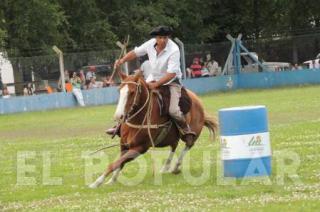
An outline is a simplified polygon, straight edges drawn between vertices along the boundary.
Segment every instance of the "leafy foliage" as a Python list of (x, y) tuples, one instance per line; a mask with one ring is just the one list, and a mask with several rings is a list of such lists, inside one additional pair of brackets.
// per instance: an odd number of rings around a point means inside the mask
[[(54, 43), (58, 45), (70, 39), (64, 28), (68, 27), (63, 11), (59, 5), (49, 0), (40, 0), (24, 1), (20, 0), (16, 1), (5, 0), (3, 6), (5, 22), (5, 28), (7, 32), (7, 36), (5, 40), (8, 48), (17, 50), (22, 55), (29, 56), (30, 52), (25, 53), (26, 50), (30, 51), (31, 50), (46, 49)], [(31, 52), (33, 56), (34, 52)]]
[(316, 32), (320, 26), (320, 6), (316, 0), (245, 0), (241, 1), (233, 0), (213, 0), (209, 1), (199, 0), (90, 0), (83, 1), (73, 0), (32, 0), (28, 1), (20, 0), (0, 0), (0, 44), (9, 50), (9, 55), (24, 56), (39, 55), (51, 50), (51, 45), (57, 45), (67, 52), (95, 50), (106, 50), (115, 47), (115, 41), (123, 39), (127, 34), (131, 34), (131, 43), (135, 45), (149, 38), (148, 32), (156, 25), (171, 25), (175, 30), (175, 35), (186, 43), (192, 44), (197, 43), (207, 43), (224, 40), (227, 33), (235, 34), (242, 33), (245, 38), (253, 39), (295, 35), (308, 32)]

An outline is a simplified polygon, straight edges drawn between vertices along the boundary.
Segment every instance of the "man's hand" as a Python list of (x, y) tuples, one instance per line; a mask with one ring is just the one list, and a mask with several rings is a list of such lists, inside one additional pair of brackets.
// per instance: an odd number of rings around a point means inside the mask
[(120, 59), (115, 61), (114, 66), (115, 68), (119, 68), (120, 66), (121, 65), (125, 63), (126, 62), (131, 61), (137, 57), (134, 51), (132, 49), (130, 52), (125, 55)]
[(118, 59), (120, 60), (116, 60), (114, 64), (115, 69), (116, 68), (118, 68), (124, 63), (123, 59)]
[(158, 83), (153, 81), (154, 82), (151, 82), (147, 83), (147, 84), (150, 90), (151, 89), (152, 90), (158, 88), (159, 87)]

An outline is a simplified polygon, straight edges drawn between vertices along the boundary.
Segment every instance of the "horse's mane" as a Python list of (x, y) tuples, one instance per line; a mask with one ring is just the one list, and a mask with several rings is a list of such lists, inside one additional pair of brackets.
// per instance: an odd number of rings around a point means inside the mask
[(144, 78), (142, 71), (138, 71), (133, 74), (128, 76), (125, 81), (133, 81), (138, 83), (139, 82), (145, 87), (147, 87), (147, 84)]

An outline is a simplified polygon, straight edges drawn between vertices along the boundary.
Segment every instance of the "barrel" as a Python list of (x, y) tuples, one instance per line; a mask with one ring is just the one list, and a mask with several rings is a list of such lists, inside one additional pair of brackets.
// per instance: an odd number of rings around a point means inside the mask
[(259, 106), (250, 106), (226, 108), (219, 110), (219, 118), (221, 142), (221, 156), (223, 168), (223, 173), (225, 177), (234, 177), (239, 178), (253, 176), (269, 176), (271, 173), (271, 153), (270, 138), (268, 126), (268, 121), (267, 110), (265, 106)]

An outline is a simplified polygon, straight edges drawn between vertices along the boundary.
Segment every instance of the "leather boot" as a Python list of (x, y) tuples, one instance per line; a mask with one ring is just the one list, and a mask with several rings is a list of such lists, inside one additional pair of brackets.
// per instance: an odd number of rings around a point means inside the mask
[(111, 128), (110, 128), (105, 131), (106, 134), (110, 135), (114, 135), (116, 130), (116, 126), (115, 126)]
[(117, 125), (113, 127), (108, 129), (104, 132), (107, 132), (105, 133), (112, 136), (112, 138), (114, 138), (116, 134), (117, 135), (120, 137), (120, 130), (121, 124), (117, 124)]

